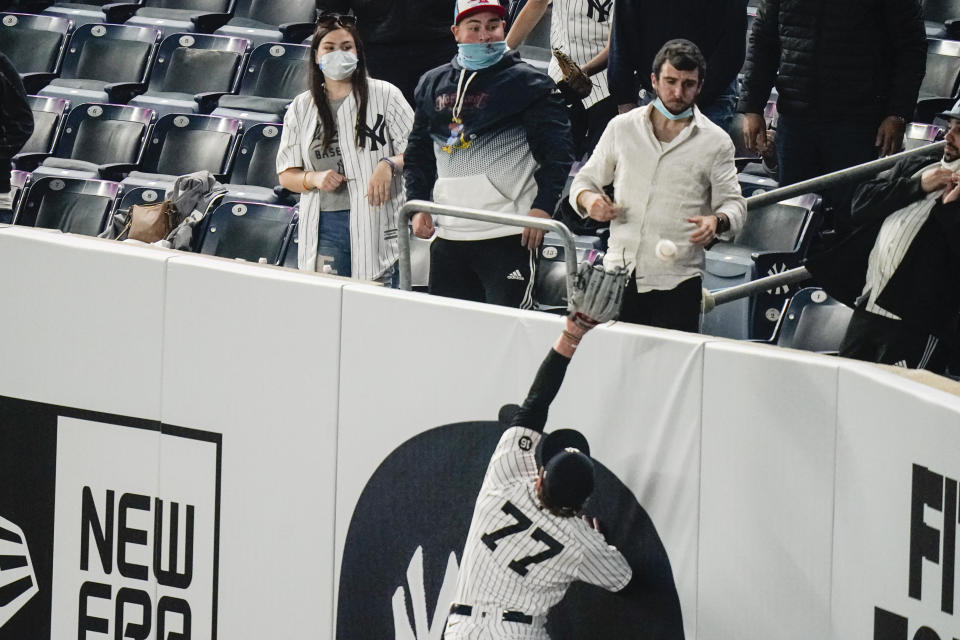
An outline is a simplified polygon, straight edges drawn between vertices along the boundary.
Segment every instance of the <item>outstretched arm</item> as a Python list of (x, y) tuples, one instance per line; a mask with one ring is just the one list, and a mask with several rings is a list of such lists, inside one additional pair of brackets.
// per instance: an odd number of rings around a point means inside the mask
[(545, 426), (549, 407), (560, 389), (569, 363), (575, 352), (580, 340), (589, 329), (579, 325), (568, 317), (565, 328), (541, 364), (527, 397), (514, 417), (511, 426), (521, 426), (541, 432)]

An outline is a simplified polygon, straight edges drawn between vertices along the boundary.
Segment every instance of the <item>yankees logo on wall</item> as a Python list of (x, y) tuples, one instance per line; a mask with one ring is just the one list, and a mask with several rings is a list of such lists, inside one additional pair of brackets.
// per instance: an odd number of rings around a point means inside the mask
[[(458, 571), (474, 507), (490, 457), (507, 426), (499, 422), (467, 422), (433, 428), (407, 441), (391, 453), (368, 481), (358, 501), (348, 529), (341, 566), (336, 631), (337, 640), (352, 640), (362, 637), (402, 640), (439, 640), (455, 595)], [(653, 522), (628, 488), (596, 459), (596, 487), (583, 512), (600, 520), (608, 543), (618, 547), (631, 566), (636, 581), (625, 594), (616, 594), (575, 581), (563, 601), (551, 610), (545, 627), (553, 640), (596, 638), (679, 640), (684, 637), (681, 610), (670, 562)], [(489, 533), (498, 541), (508, 535), (530, 535), (530, 531), (520, 530), (526, 516), (519, 513), (515, 527)], [(521, 559), (528, 562), (545, 561), (552, 557), (548, 541), (541, 543), (546, 553)], [(514, 569), (521, 576), (526, 566)]]
[(0, 397), (0, 508), (0, 640), (28, 640), (99, 637), (136, 640), (182, 638), (214, 640), (216, 632), (221, 446), (221, 435), (141, 420)]

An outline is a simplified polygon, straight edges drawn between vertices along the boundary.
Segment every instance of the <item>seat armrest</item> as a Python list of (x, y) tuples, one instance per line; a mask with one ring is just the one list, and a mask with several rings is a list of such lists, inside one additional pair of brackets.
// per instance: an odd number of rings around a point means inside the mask
[(104, 90), (108, 95), (110, 103), (120, 104), (124, 104), (134, 97), (146, 92), (147, 87), (145, 83), (113, 83), (105, 86)]
[(955, 101), (953, 97), (934, 97), (918, 99), (914, 119), (915, 122), (927, 123), (932, 124), (938, 113), (945, 111), (949, 111)]
[(106, 17), (106, 22), (116, 24), (125, 22), (137, 12), (141, 7), (140, 3), (130, 2), (120, 2), (103, 5), (102, 9)]
[(31, 172), (37, 168), (45, 159), (49, 158), (53, 154), (46, 152), (29, 152), (15, 155), (11, 161), (14, 168), (22, 171)]
[(287, 23), (279, 25), (279, 29), (282, 35), (282, 41), (289, 43), (299, 43), (313, 34), (315, 30), (315, 23), (297, 22), (295, 23)]
[(212, 33), (229, 22), (233, 15), (226, 13), (210, 13), (191, 17), (191, 21), (195, 26), (198, 33)]
[(217, 173), (213, 175), (214, 179), (222, 184), (229, 184), (229, 182), (227, 174)]
[(220, 98), (229, 92), (205, 92), (194, 95), (194, 100), (198, 105), (200, 113), (209, 114), (215, 109)]
[(54, 79), (58, 77), (57, 73), (43, 72), (28, 72), (19, 75), (28, 95), (37, 93)]
[(99, 176), (101, 179), (119, 182), (125, 178), (127, 174), (139, 168), (137, 164), (123, 163), (112, 163), (98, 166), (98, 170)]
[(279, 185), (277, 185), (272, 189), (280, 204), (289, 205), (291, 206), (296, 204), (298, 194)]

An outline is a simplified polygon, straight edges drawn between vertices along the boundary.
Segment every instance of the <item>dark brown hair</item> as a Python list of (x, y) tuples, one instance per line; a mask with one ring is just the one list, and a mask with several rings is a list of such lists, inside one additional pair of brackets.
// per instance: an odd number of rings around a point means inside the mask
[(704, 81), (706, 70), (706, 61), (698, 46), (689, 40), (681, 39), (674, 39), (665, 43), (654, 58), (652, 72), (659, 81), (661, 68), (668, 60), (672, 66), (680, 71), (690, 71), (697, 70), (700, 83)]
[(315, 31), (311, 42), (310, 89), (319, 117), (319, 122), (323, 132), (322, 144), (325, 149), (331, 142), (337, 126), (324, 89), (325, 78), (316, 61), (321, 40), (329, 33), (342, 29), (346, 31), (353, 37), (358, 64), (351, 78), (354, 96), (358, 104), (357, 120), (354, 133), (355, 142), (362, 149), (365, 144), (359, 134), (361, 123), (365, 124), (365, 120), (369, 96), (369, 89), (367, 79), (367, 69), (363, 45), (358, 30), (354, 24), (342, 25), (338, 22), (320, 22)]

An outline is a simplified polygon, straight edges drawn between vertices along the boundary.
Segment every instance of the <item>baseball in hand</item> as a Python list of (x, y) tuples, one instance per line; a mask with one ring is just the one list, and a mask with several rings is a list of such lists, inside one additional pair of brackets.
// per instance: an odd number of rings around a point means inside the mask
[(665, 262), (671, 262), (676, 259), (678, 250), (676, 244), (672, 241), (668, 239), (661, 239), (656, 243), (655, 252), (657, 258)]

